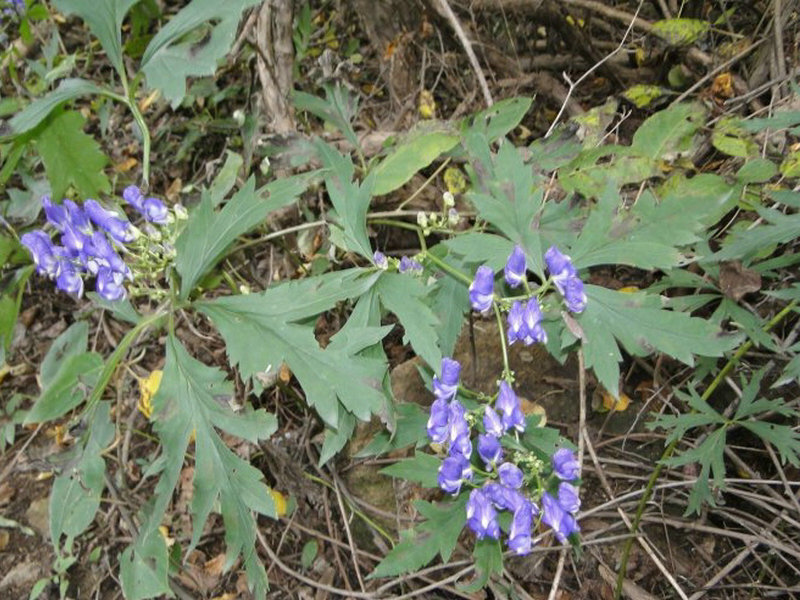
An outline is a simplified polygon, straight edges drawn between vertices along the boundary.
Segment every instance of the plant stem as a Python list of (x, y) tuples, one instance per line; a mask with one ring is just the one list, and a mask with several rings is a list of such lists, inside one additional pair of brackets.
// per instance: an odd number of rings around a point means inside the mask
[[(644, 492), (639, 502), (635, 516), (631, 525), (632, 536), (627, 540), (622, 554), (614, 592), (614, 600), (620, 600), (628, 561), (633, 542), (637, 538), (636, 534), (647, 503), (651, 496), (656, 482), (663, 468), (665, 462), (674, 452), (680, 439), (675, 439), (664, 451), (655, 468), (648, 482)], [(739, 348), (723, 367), (701, 396), (702, 401), (706, 401), (739, 361), (749, 350), (754, 345), (752, 339), (748, 339)], [(798, 304), (798, 300), (793, 300), (779, 312), (762, 328), (766, 333), (792, 312)]]
[(439, 268), (468, 286), (472, 284), (472, 280), (467, 276), (431, 253), (426, 251), (424, 255), (426, 259), (435, 264)]
[(504, 331), (501, 313), (497, 302), (493, 301), (492, 305), (498, 324), (498, 333), (500, 337), (503, 359), (504, 369), (502, 377), (510, 384), (512, 380), (512, 373), (510, 369), (508, 354), (507, 343)]
[(150, 163), (150, 157), (151, 141), (149, 131), (143, 116), (136, 103), (135, 98), (129, 96), (126, 103), (132, 114), (140, 131), (142, 138), (143, 149), (142, 164), (142, 177), (145, 187), (149, 187)]

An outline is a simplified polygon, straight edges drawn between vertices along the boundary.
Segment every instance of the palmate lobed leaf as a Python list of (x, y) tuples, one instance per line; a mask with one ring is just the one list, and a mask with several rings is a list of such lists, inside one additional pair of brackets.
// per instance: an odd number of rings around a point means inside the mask
[(188, 224), (176, 242), (176, 268), (181, 277), (180, 298), (186, 298), (203, 275), (215, 264), (237, 237), (251, 230), (263, 221), (269, 213), (293, 202), (306, 188), (312, 177), (313, 173), (275, 180), (259, 190), (255, 190), (255, 180), (252, 176), (243, 187), (217, 213), (213, 209), (213, 199), (207, 195), (192, 213)]
[(583, 345), (587, 367), (594, 368), (596, 374), (608, 391), (617, 398), (619, 385), (619, 362), (621, 358), (617, 341), (631, 354), (644, 356), (656, 351), (663, 352), (690, 366), (694, 364), (694, 355), (719, 356), (737, 346), (741, 340), (741, 335), (723, 334), (715, 325), (705, 320), (662, 308), (660, 298), (643, 293), (623, 293), (587, 284), (586, 291), (588, 298), (586, 309), (577, 319), (584, 333)]
[[(176, 486), (193, 430), (196, 434), (195, 453), (194, 490), (192, 500), (193, 532), (189, 552), (198, 543), (205, 523), (215, 503), (219, 503), (225, 526), (225, 538), (227, 547), (226, 568), (230, 568), (237, 556), (242, 555), (250, 586), (257, 598), (264, 598), (267, 590), (266, 573), (255, 552), (256, 522), (252, 511), (277, 518), (274, 503), (260, 471), (243, 460), (230, 450), (217, 432), (216, 428), (254, 443), (269, 437), (277, 428), (276, 418), (262, 409), (238, 414), (232, 412), (225, 400), (233, 391), (233, 387), (221, 370), (204, 365), (189, 355), (181, 343), (170, 334), (167, 343), (167, 356), (161, 385), (153, 400), (156, 430), (162, 442), (165, 464), (154, 498), (145, 512), (146, 519), (137, 542), (123, 558), (123, 572), (127, 572), (130, 586), (147, 573), (146, 567), (166, 578), (166, 568), (158, 562), (165, 558), (160, 544), (149, 538), (159, 525)], [(137, 593), (128, 587), (124, 593)], [(166, 587), (166, 580), (161, 580), (161, 587)]]
[(224, 338), (231, 363), (237, 366), (243, 379), (250, 379), (269, 369), (277, 369), (283, 361), (287, 364), (304, 389), (308, 401), (318, 412), (327, 425), (334, 428), (338, 427), (339, 403), (356, 417), (364, 421), (382, 408), (384, 400), (381, 385), (386, 368), (384, 361), (358, 355), (335, 344), (323, 350), (315, 338), (312, 327), (296, 322), (319, 314), (331, 308), (339, 301), (360, 296), (373, 286), (380, 275), (371, 269), (352, 269), (277, 286), (259, 294), (220, 298), (212, 301), (198, 303), (198, 308), (212, 320)]
[[(259, 4), (261, 0), (194, 0), (179, 11), (152, 39), (142, 58), (142, 70), (146, 76), (149, 87), (160, 90), (174, 108), (178, 106), (186, 93), (186, 78), (193, 76), (213, 75), (217, 68), (217, 61), (225, 56), (233, 43), (242, 11), (251, 6)], [(208, 29), (194, 39), (184, 40), (186, 35), (197, 30), (204, 25)]]
[(43, 160), (54, 198), (61, 198), (72, 183), (82, 197), (96, 197), (100, 194), (110, 192), (111, 184), (103, 170), (108, 160), (92, 137), (83, 132), (84, 117), (76, 111), (65, 111), (52, 114), (36, 138), (36, 147)]

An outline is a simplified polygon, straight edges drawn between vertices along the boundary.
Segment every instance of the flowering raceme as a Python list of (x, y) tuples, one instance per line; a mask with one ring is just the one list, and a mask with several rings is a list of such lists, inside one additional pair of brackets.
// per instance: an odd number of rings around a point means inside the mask
[[(43, 196), (42, 203), (47, 221), (60, 235), (60, 245), (56, 245), (48, 234), (42, 230), (31, 231), (22, 236), (21, 241), (31, 254), (38, 273), (55, 280), (57, 289), (81, 297), (84, 291), (84, 277), (95, 276), (95, 290), (101, 298), (110, 301), (120, 300), (128, 296), (124, 281), (133, 281), (135, 274), (119, 253), (134, 259), (139, 255), (131, 245), (144, 243), (141, 231), (129, 222), (121, 212), (107, 209), (94, 199), (87, 199), (82, 207), (67, 198), (60, 205), (53, 203), (48, 196)], [(171, 224), (174, 219), (166, 205), (156, 198), (143, 198), (140, 190), (134, 186), (129, 186), (122, 195), (147, 221), (162, 225)], [(144, 255), (150, 257), (158, 255), (150, 249)], [(162, 245), (161, 250), (168, 253), (171, 249)]]
[(573, 265), (569, 256), (562, 254), (556, 246), (551, 246), (545, 254), (544, 258), (554, 284), (565, 300), (568, 309), (574, 313), (581, 313), (585, 308), (587, 301), (583, 283), (577, 276), (577, 271)]

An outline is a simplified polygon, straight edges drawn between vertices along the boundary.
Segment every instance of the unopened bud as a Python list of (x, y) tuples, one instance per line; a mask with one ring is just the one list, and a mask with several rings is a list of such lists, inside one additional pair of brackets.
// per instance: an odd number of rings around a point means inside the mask
[(182, 204), (176, 203), (173, 207), (173, 209), (176, 219), (180, 220), (184, 220), (188, 219), (188, 213), (186, 209)]
[(450, 208), (448, 212), (448, 221), (449, 225), (454, 226), (459, 223), (460, 217), (458, 211), (454, 208)]
[(428, 216), (423, 212), (421, 211), (417, 213), (417, 222), (419, 226), (423, 228), (427, 228), (429, 223), (428, 218)]
[(443, 195), (443, 200), (445, 208), (446, 207), (452, 207), (455, 205), (455, 201), (454, 196), (450, 191), (446, 191)]
[(240, 128), (244, 125), (246, 119), (244, 111), (240, 109), (236, 109), (233, 113), (233, 119)]

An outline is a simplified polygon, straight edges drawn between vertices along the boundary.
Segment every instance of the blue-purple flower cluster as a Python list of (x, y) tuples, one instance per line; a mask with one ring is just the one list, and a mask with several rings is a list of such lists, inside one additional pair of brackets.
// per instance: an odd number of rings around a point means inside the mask
[[(509, 307), (506, 300), (499, 303), (507, 308), (507, 335), (509, 345), (521, 340), (526, 346), (536, 343), (547, 343), (547, 335), (542, 325), (543, 313), (538, 296), (532, 295), (525, 301), (514, 300)], [(585, 309), (587, 299), (583, 285), (569, 257), (561, 253), (556, 247), (552, 245), (545, 254), (545, 260), (554, 285), (564, 298), (570, 312), (579, 313)], [(489, 266), (483, 265), (478, 268), (469, 289), (469, 299), (474, 310), (484, 313), (488, 312), (495, 300), (494, 289), (494, 273)], [(526, 258), (522, 248), (517, 245), (509, 256), (504, 269), (504, 277), (507, 284), (513, 288), (523, 285), (528, 291)]]
[[(394, 264), (398, 272), (403, 273), (410, 272), (414, 274), (422, 273), (423, 269), (422, 264), (414, 258), (411, 258), (407, 256), (402, 256), (400, 260), (392, 259), (392, 264)], [(375, 266), (383, 270), (388, 270), (390, 265), (389, 259), (383, 252), (376, 250), (373, 255), (373, 261)]]
[[(38, 273), (55, 280), (58, 289), (81, 297), (84, 291), (84, 277), (91, 276), (95, 278), (95, 289), (100, 297), (109, 301), (116, 301), (127, 297), (124, 282), (133, 280), (133, 273), (119, 253), (126, 251), (126, 246), (138, 239), (142, 232), (127, 220), (122, 213), (107, 209), (94, 199), (87, 199), (82, 207), (67, 198), (60, 204), (53, 203), (46, 195), (42, 200), (46, 218), (60, 236), (60, 245), (55, 245), (48, 232), (37, 230), (22, 235), (21, 241), (30, 251)], [(122, 193), (125, 200), (145, 217), (147, 222), (166, 226), (172, 218), (165, 204), (156, 198), (145, 198), (137, 187), (131, 186)]]
[(571, 450), (567, 448), (561, 448), (555, 452), (552, 458), (553, 472), (559, 481), (556, 495), (546, 491), (542, 495), (543, 516), (541, 520), (552, 528), (559, 542), (565, 543), (570, 535), (580, 531), (575, 516), (580, 508), (580, 500), (577, 487), (572, 483), (580, 476), (580, 464)]
[(16, 14), (22, 14), (25, 10), (25, 0), (6, 0), (2, 3), (4, 4), (3, 13), (7, 15)]

